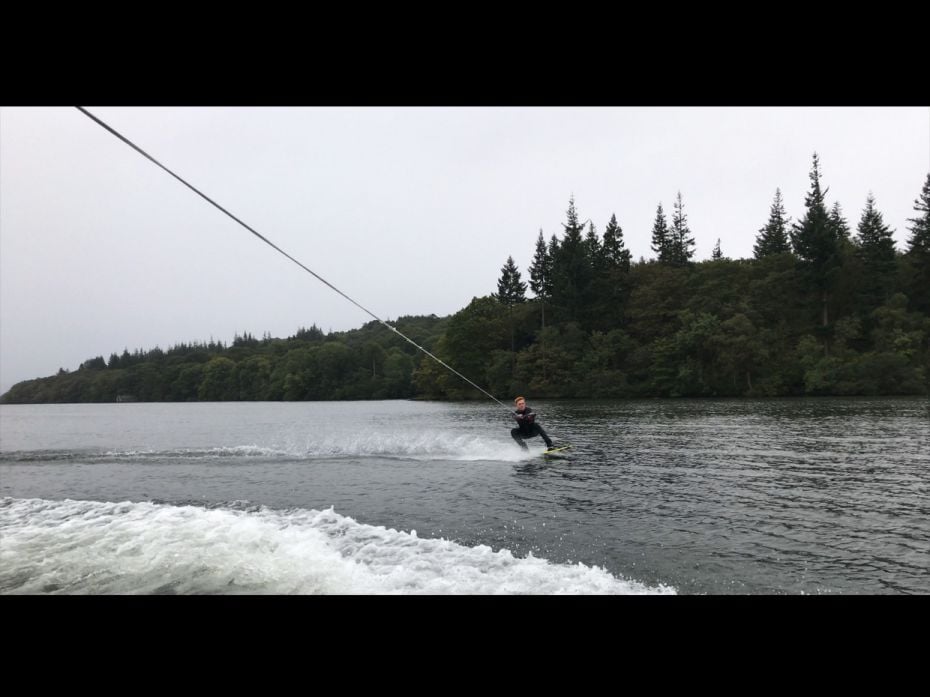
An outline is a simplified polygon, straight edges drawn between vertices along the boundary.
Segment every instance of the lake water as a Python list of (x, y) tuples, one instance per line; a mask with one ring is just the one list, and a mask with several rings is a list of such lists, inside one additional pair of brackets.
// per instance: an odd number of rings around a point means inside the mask
[(538, 437), (525, 454), (511, 441), (508, 413), (493, 403), (378, 402), (0, 405), (0, 593), (601, 594), (632, 593), (725, 594), (930, 594), (930, 405), (926, 398), (826, 399), (530, 402), (552, 439), (573, 445), (566, 460), (544, 459)]

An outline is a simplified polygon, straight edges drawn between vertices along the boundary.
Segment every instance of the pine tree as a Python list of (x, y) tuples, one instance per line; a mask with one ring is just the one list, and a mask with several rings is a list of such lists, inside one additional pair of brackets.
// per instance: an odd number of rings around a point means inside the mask
[(581, 239), (582, 224), (579, 223), (579, 216), (576, 209), (573, 194), (569, 201), (569, 207), (566, 213), (567, 217), (567, 222), (563, 224), (565, 235), (564, 239), (580, 243)]
[[(555, 261), (559, 254), (560, 244), (557, 237), (554, 233), (550, 238), (547, 250), (549, 262), (549, 294), (548, 298), (551, 300), (555, 293), (554, 283), (555, 273)], [(542, 335), (540, 340), (541, 350), (544, 358), (542, 368), (544, 382), (548, 380), (548, 371), (547, 367), (548, 363), (546, 359), (547, 351), (547, 347), (545, 337), (545, 329), (546, 325), (545, 316), (545, 309), (546, 305), (543, 301), (541, 311), (541, 323)]]
[(895, 253), (895, 243), (893, 237), (893, 230), (884, 223), (882, 214), (876, 208), (874, 195), (870, 192), (858, 227), (857, 238), (860, 249), (869, 260), (878, 262), (884, 265), (894, 267)]
[(788, 218), (785, 211), (780, 190), (777, 187), (774, 201), (771, 207), (769, 221), (759, 231), (754, 248), (754, 255), (756, 259), (775, 254), (787, 253), (791, 251), (787, 232)]
[(593, 222), (589, 222), (589, 226), (585, 237), (584, 244), (585, 250), (592, 268), (596, 271), (600, 267), (602, 258), (602, 245)]
[(553, 276), (553, 267), (554, 261), (558, 255), (560, 243), (556, 235), (554, 233), (550, 238), (548, 245), (547, 251), (549, 259), (550, 281), (550, 291), (551, 289), (551, 284)]
[(857, 253), (862, 261), (865, 277), (862, 281), (864, 294), (863, 302), (868, 310), (874, 309), (884, 302), (893, 290), (897, 268), (893, 230), (884, 223), (881, 213), (876, 209), (874, 195), (870, 192), (858, 227), (857, 238), (858, 246)]
[(510, 255), (501, 270), (501, 277), (498, 282), (498, 292), (495, 296), (500, 303), (507, 306), (510, 329), (511, 347), (511, 376), (514, 372), (516, 358), (515, 339), (515, 328), (513, 316), (513, 305), (525, 302), (526, 283), (521, 281), (521, 275)]
[(592, 303), (587, 312), (587, 323), (590, 328), (597, 331), (608, 332), (622, 325), (626, 300), (630, 290), (630, 252), (624, 248), (623, 233), (613, 214), (605, 230), (595, 267), (595, 276), (592, 285)]
[(536, 245), (535, 255), (529, 268), (530, 278), (530, 287), (536, 297), (544, 300), (551, 296), (552, 288), (551, 270), (552, 264), (552, 260), (543, 237), (543, 231), (540, 229)]
[(602, 254), (606, 268), (618, 268), (625, 272), (630, 271), (631, 253), (625, 247), (622, 229), (617, 222), (615, 214), (612, 214), (611, 218), (607, 226), (603, 237)]
[(550, 301), (555, 293), (556, 261), (559, 256), (561, 245), (559, 240), (555, 234), (552, 234), (548, 243), (547, 251), (549, 259), (549, 297)]
[(851, 231), (850, 227), (842, 211), (842, 208), (839, 202), (835, 202), (830, 211), (829, 218), (829, 222), (833, 229), (833, 234), (837, 242), (839, 265), (845, 264), (845, 259), (855, 253), (855, 246), (852, 240)]
[(819, 158), (814, 152), (812, 169), (809, 176), (811, 181), (811, 191), (806, 195), (805, 202), (807, 210), (804, 218), (793, 226), (790, 234), (794, 251), (803, 261), (810, 271), (814, 283), (820, 292), (822, 307), (822, 324), (825, 328), (829, 323), (828, 309), (829, 291), (840, 263), (840, 251), (837, 228), (830, 218), (825, 207), (825, 191), (821, 191)]
[(712, 252), (712, 260), (716, 261), (721, 260), (723, 257), (720, 245), (720, 238), (718, 238), (717, 242)]
[(924, 214), (915, 218), (909, 218), (907, 221), (914, 224), (908, 228), (913, 233), (908, 242), (908, 254), (919, 254), (925, 256), (930, 256), (930, 173), (928, 175), (919, 198), (914, 203), (914, 210)]
[(652, 232), (652, 243), (651, 248), (657, 255), (657, 260), (661, 263), (671, 263), (672, 257), (672, 246), (668, 226), (661, 202), (657, 206), (657, 211)]
[[(553, 234), (548, 249), (543, 237), (543, 231), (540, 229), (536, 245), (536, 250), (533, 261), (530, 267), (530, 286), (540, 303), (541, 329), (545, 331), (546, 321), (546, 301), (551, 298), (553, 285), (552, 278), (553, 257), (558, 248), (557, 238)], [(545, 353), (545, 344), (541, 348)], [(545, 377), (545, 363), (543, 370)]]
[(495, 297), (503, 304), (508, 306), (519, 303), (525, 302), (526, 283), (522, 282), (521, 275), (512, 258), (512, 256), (508, 256), (507, 261), (501, 270), (501, 276), (498, 282), (498, 292)]
[(565, 235), (558, 245), (557, 251), (553, 257), (553, 304), (568, 311), (569, 319), (574, 320), (579, 319), (579, 311), (586, 303), (592, 278), (591, 261), (587, 253), (585, 241), (582, 237), (582, 228), (575, 206), (573, 197), (571, 197), (567, 217), (567, 223), (563, 224)]
[(908, 242), (908, 249), (905, 257), (906, 265), (906, 290), (912, 307), (919, 312), (930, 314), (930, 173), (928, 175), (919, 198), (914, 203), (914, 210), (923, 214), (907, 220), (912, 224), (909, 228), (912, 234)]
[(831, 210), (829, 217), (830, 222), (834, 228), (834, 232), (838, 240), (849, 240), (851, 233), (849, 226), (842, 213), (842, 209), (839, 202), (835, 202)]
[(683, 212), (683, 204), (680, 190), (676, 200), (670, 233), (672, 253), (671, 263), (676, 266), (685, 266), (692, 258), (694, 254), (696, 243), (687, 224), (687, 217)]

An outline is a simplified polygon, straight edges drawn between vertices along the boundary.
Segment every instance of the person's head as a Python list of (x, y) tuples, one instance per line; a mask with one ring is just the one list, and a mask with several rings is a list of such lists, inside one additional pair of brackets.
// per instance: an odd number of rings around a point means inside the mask
[(524, 410), (526, 406), (526, 402), (524, 396), (519, 396), (515, 398), (514, 402), (518, 411)]

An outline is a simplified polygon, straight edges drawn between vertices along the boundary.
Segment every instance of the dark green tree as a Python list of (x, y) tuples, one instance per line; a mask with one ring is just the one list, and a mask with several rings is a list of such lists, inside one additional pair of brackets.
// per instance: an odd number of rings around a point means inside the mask
[[(548, 254), (550, 262), (550, 272), (552, 268), (552, 263), (556, 256), (560, 245), (559, 241), (556, 235), (554, 233), (550, 238), (548, 245)], [(551, 272), (550, 274), (550, 285), (551, 283)]]
[(587, 303), (593, 274), (591, 261), (588, 255), (585, 241), (582, 236), (582, 229), (572, 196), (567, 213), (567, 222), (563, 224), (565, 233), (553, 257), (553, 304), (566, 315), (569, 320), (578, 320), (583, 306)]
[(551, 296), (552, 288), (551, 274), (552, 270), (552, 261), (545, 242), (542, 229), (540, 229), (534, 256), (529, 268), (530, 280), (530, 288), (537, 298), (543, 301)]
[(821, 308), (822, 326), (827, 327), (829, 323), (828, 305), (830, 292), (840, 265), (840, 251), (837, 228), (831, 221), (825, 206), (825, 191), (821, 190), (819, 157), (814, 152), (812, 169), (810, 174), (811, 188), (805, 199), (806, 211), (805, 216), (791, 228), (791, 238), (794, 251), (802, 260), (819, 295)]
[(525, 302), (526, 283), (522, 283), (520, 273), (510, 255), (501, 271), (501, 277), (498, 282), (498, 292), (495, 298), (508, 308), (508, 321), (511, 339), (511, 373), (515, 365), (515, 330), (513, 314), (513, 305)]
[(495, 297), (503, 304), (508, 306), (519, 303), (525, 302), (526, 283), (522, 281), (520, 272), (514, 262), (512, 256), (508, 256), (508, 258), (501, 270), (501, 275), (498, 281), (498, 291)]
[(671, 265), (673, 257), (673, 248), (670, 233), (661, 202), (658, 205), (652, 232), (652, 241), (651, 248), (656, 253), (658, 262)]
[[(199, 387), (198, 398), (202, 401), (217, 401), (234, 400), (238, 398), (238, 386), (236, 378), (236, 364), (231, 360), (221, 356), (216, 356), (207, 363), (203, 371), (203, 379)], [(140, 395), (140, 400), (145, 398)]]
[(557, 238), (553, 234), (548, 248), (545, 242), (542, 229), (540, 229), (533, 260), (530, 267), (530, 286), (540, 304), (540, 327), (544, 332), (546, 325), (546, 303), (551, 299), (553, 287), (552, 277), (553, 257), (558, 247)]
[(907, 220), (912, 224), (909, 228), (912, 234), (908, 242), (908, 253), (917, 252), (930, 255), (930, 174), (928, 174), (919, 198), (914, 201), (914, 210), (923, 214)]
[[(554, 261), (558, 254), (560, 248), (560, 244), (557, 237), (554, 233), (550, 238), (547, 249), (549, 275), (547, 281), (547, 288), (548, 294), (541, 304), (541, 327), (540, 338), (541, 350), (545, 359), (546, 345), (546, 323), (545, 316), (546, 300), (551, 302), (554, 291)], [(544, 359), (542, 363), (542, 368), (545, 379), (545, 374), (548, 369), (548, 362)]]
[(618, 269), (624, 272), (629, 272), (631, 261), (631, 252), (625, 248), (622, 229), (618, 223), (614, 213), (605, 229), (601, 251), (604, 262), (604, 267), (608, 269)]
[(837, 239), (846, 241), (850, 240), (851, 230), (843, 214), (840, 203), (836, 201), (831, 209), (829, 216), (830, 223), (832, 224)]
[(770, 216), (768, 222), (759, 230), (754, 247), (754, 255), (756, 259), (776, 254), (791, 252), (787, 230), (788, 220), (785, 211), (780, 190), (777, 187), (774, 200), (770, 210)]
[(397, 348), (393, 348), (388, 355), (384, 366), (386, 389), (386, 397), (390, 399), (405, 398), (412, 396), (412, 383), (411, 379), (413, 371), (414, 359)]
[(589, 226), (585, 238), (585, 249), (593, 270), (596, 272), (600, 269), (602, 258), (602, 244), (593, 223), (589, 221)]
[(720, 245), (720, 239), (719, 237), (712, 252), (712, 260), (717, 261), (722, 260), (723, 257)]
[(107, 368), (107, 364), (101, 355), (84, 361), (79, 368), (81, 370), (101, 370)]
[(625, 302), (629, 292), (630, 252), (624, 248), (623, 234), (614, 214), (607, 226), (594, 265), (594, 279), (592, 283), (592, 300), (587, 315), (587, 323), (591, 329), (605, 333), (622, 325)]
[(674, 211), (669, 234), (671, 245), (671, 263), (676, 266), (686, 266), (693, 257), (696, 244), (687, 223), (687, 217), (683, 210), (682, 194), (679, 190), (674, 207)]
[(911, 306), (915, 310), (930, 315), (930, 174), (928, 174), (919, 198), (914, 202), (914, 210), (918, 212), (917, 217), (908, 219), (911, 236), (908, 241), (908, 247), (905, 258), (905, 285)]
[(892, 229), (884, 223), (881, 213), (876, 209), (874, 195), (870, 192), (857, 229), (857, 253), (862, 265), (864, 278), (859, 280), (863, 289), (861, 301), (862, 310), (867, 313), (882, 305), (893, 292), (896, 278), (897, 268), (895, 246)]
[[(494, 350), (507, 350), (512, 346), (507, 323), (507, 315), (500, 303), (489, 297), (474, 298), (469, 305), (451, 317), (437, 355), (463, 375), (482, 387), (487, 384), (486, 375), (488, 360)], [(473, 397), (480, 398), (480, 394), (457, 376), (440, 367), (439, 386), (446, 395), (455, 398)]]

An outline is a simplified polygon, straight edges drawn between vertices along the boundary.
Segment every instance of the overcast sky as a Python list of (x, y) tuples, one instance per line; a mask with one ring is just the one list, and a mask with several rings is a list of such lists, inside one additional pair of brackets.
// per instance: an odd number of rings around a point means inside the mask
[[(802, 215), (813, 151), (819, 152), (829, 205), (838, 200), (854, 230), (870, 190), (901, 248), (908, 237), (907, 222), (930, 167), (930, 108), (86, 108), (361, 304), (386, 320), (409, 314), (450, 315), (476, 297), (494, 292), (501, 267), (510, 254), (526, 278), (538, 232), (561, 234), (570, 195), (582, 220), (591, 218), (600, 234), (614, 212), (635, 259), (650, 257), (651, 226), (660, 201), (668, 213), (679, 190), (697, 243), (696, 260), (707, 259), (718, 237), (726, 257), (748, 257), (779, 186), (792, 220)], [(23, 380), (75, 369), (90, 356), (213, 338), (230, 342), (236, 332), (283, 337), (315, 323), (325, 331), (357, 328), (371, 318), (246, 231), (74, 108), (4, 108), (0, 108), (0, 392)]]

